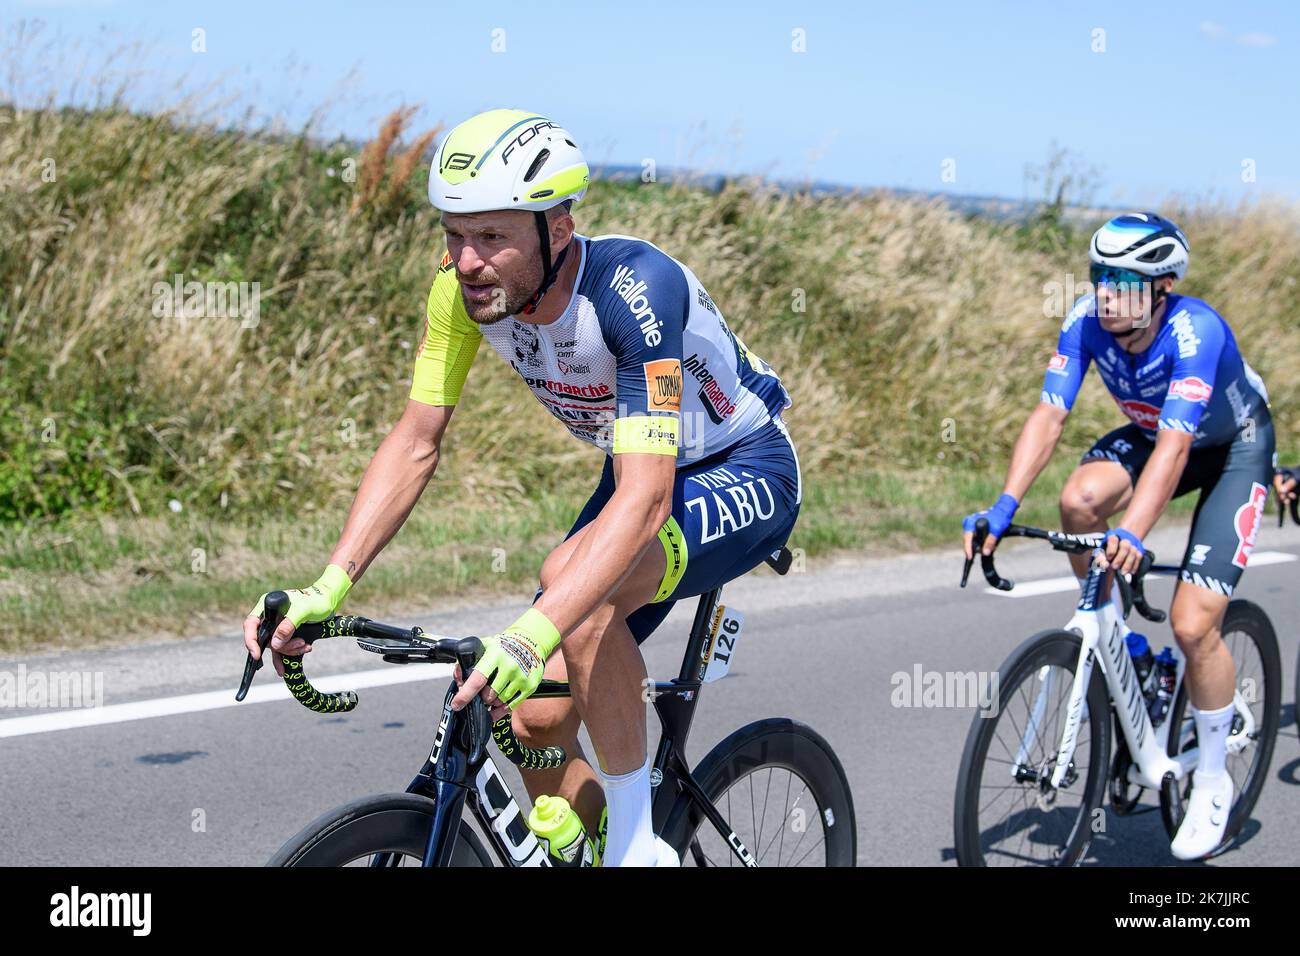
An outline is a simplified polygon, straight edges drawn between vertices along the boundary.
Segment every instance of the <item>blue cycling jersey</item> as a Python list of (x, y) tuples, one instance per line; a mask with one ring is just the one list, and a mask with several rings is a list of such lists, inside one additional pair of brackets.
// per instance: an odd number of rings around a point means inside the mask
[(1263, 382), (1244, 360), (1227, 322), (1202, 300), (1170, 294), (1156, 336), (1144, 351), (1130, 355), (1101, 324), (1096, 314), (1095, 297), (1090, 293), (1077, 301), (1063, 323), (1056, 352), (1049, 362), (1042, 390), (1042, 402), (1070, 410), (1090, 363), (1096, 361), (1100, 376), (1121, 410), (1152, 440), (1162, 428), (1194, 434), (1193, 447), (1221, 446), (1232, 441), (1241, 430), (1267, 407), (1267, 393)]

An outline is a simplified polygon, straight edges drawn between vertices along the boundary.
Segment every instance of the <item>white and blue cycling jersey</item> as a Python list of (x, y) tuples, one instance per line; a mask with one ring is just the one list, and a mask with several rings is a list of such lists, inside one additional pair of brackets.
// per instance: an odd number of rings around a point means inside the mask
[(1184, 296), (1169, 294), (1157, 336), (1143, 352), (1131, 354), (1099, 323), (1093, 294), (1079, 298), (1064, 321), (1055, 354), (1049, 362), (1042, 389), (1042, 401), (1067, 410), (1071, 408), (1090, 364), (1095, 362), (1103, 382), (1123, 412), (1152, 441), (1163, 428), (1194, 434), (1193, 448), (1220, 446), (1232, 442), (1247, 423), (1267, 413), (1267, 394), (1263, 381), (1243, 359), (1228, 323), (1204, 301)]
[(450, 256), (444, 256), (428, 301), (425, 335), (417, 355), (411, 398), (429, 405), (456, 405), (479, 342), (484, 339), (523, 379), (539, 402), (577, 437), (612, 453), (650, 448), (677, 456), (679, 468), (729, 449), (774, 421), (792, 403), (777, 374), (733, 333), (701, 282), (688, 268), (647, 241), (622, 236), (574, 237), (581, 259), (574, 292), (560, 317), (544, 325), (511, 317), (478, 327), (466, 315)]

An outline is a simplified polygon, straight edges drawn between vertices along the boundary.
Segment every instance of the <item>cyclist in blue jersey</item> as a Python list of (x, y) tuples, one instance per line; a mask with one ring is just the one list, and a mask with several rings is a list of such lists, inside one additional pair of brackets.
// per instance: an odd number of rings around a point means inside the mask
[[(541, 405), (577, 438), (604, 451), (602, 476), (565, 540), (544, 560), (534, 604), (500, 633), (484, 639), (485, 654), (452, 703), (459, 710), (480, 694), (498, 718), (510, 710), (517, 735), (534, 747), (560, 745), (573, 757), (559, 769), (522, 771), (530, 795), (559, 794), (572, 804), (592, 834), (608, 808), (604, 865), (676, 865), (675, 853), (653, 835), (644, 691), (647, 674), (638, 646), (663, 621), (676, 600), (707, 592), (753, 568), (785, 544), (800, 509), (801, 481), (795, 450), (780, 414), (791, 402), (776, 373), (735, 335), (705, 288), (689, 269), (643, 239), (578, 235), (570, 209), (586, 192), (590, 171), (571, 134), (547, 118), (527, 111), (493, 109), (457, 125), (440, 142), (430, 170), (429, 191), (447, 238), (429, 296), (408, 405), (368, 468), (327, 571), (313, 587), (291, 593), (291, 611), (270, 645), (277, 656), (311, 650), (292, 630), (303, 621), (327, 618), (406, 518), (437, 468), (441, 442), (483, 340), (517, 373)], [(543, 678), (570, 681), (572, 699), (528, 700)], [(261, 601), (245, 623), (245, 643), (256, 658)], [(594, 771), (577, 740), (580, 721), (587, 726), (600, 766)], [(521, 452), (505, 447), (499, 452), (509, 462)]]
[[(1093, 292), (1077, 300), (1063, 322), (1056, 351), (1048, 363), (1039, 405), (1029, 417), (1014, 450), (1002, 496), (990, 509), (965, 518), (965, 553), (971, 555), (971, 531), (978, 516), (988, 517), (992, 532), (983, 550), (991, 554), (1023, 497), (1052, 456), (1087, 369), (1093, 365), (1129, 423), (1100, 438), (1084, 456), (1060, 494), (1063, 530), (1076, 533), (1106, 532), (1102, 563), (1125, 574), (1136, 569), (1144, 553), (1143, 542), (1170, 500), (1196, 490), (1200, 494), (1171, 609), (1171, 625), (1186, 662), (1185, 678), (1197, 729), (1199, 752), (1187, 813), (1170, 847), (1176, 858), (1197, 859), (1212, 853), (1220, 845), (1234, 795), (1224, 753), (1234, 714), (1235, 666), (1220, 632), (1223, 615), (1255, 543), (1275, 466), (1275, 437), (1264, 383), (1244, 360), (1229, 325), (1209, 304), (1171, 291), (1187, 270), (1190, 246), (1180, 228), (1154, 213), (1133, 213), (1109, 220), (1091, 237), (1090, 254)], [(1088, 572), (1088, 556), (1071, 556), (1072, 569), (1082, 584)], [(1107, 520), (1122, 511), (1120, 524), (1110, 529)]]

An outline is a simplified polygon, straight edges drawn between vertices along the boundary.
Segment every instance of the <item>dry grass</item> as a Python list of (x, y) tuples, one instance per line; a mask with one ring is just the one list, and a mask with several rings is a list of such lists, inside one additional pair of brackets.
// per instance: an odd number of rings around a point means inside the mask
[[(423, 161), (436, 130), (402, 145), (411, 110), (392, 114), (361, 155), (356, 183), (343, 182), (347, 149), (182, 127), (171, 116), (4, 110), (0, 112), (0, 349), (6, 388), (0, 404), (28, 446), (14, 466), (38, 485), (46, 469), (95, 473), (68, 483), (66, 505), (17, 489), (27, 518), (83, 506), (156, 514), (172, 496), (205, 513), (283, 507), (337, 510), (347, 501), (361, 468), (404, 400), (425, 292), (441, 247), (435, 216), (424, 199)], [(1032, 406), (1058, 321), (1043, 316), (1044, 284), (1086, 269), (1081, 256), (1064, 258), (1027, 243), (1015, 226), (967, 219), (945, 206), (879, 194), (842, 198), (783, 194), (758, 184), (734, 185), (717, 194), (666, 185), (597, 185), (577, 216), (584, 233), (627, 232), (652, 240), (696, 270), (739, 334), (782, 373), (796, 402), (791, 414), (810, 471), (829, 477), (844, 468), (999, 467), (1025, 410)], [(1194, 239), (1194, 265), (1184, 291), (1206, 297), (1231, 320), (1246, 354), (1271, 386), (1285, 449), (1297, 449), (1300, 358), (1294, 290), (1300, 273), (1300, 218), (1294, 205), (1173, 209)], [(450, 440), (444, 479), (470, 500), (490, 502), (558, 477), (583, 485), (592, 465), (492, 357), (482, 356)], [(260, 283), (260, 320), (248, 328), (236, 318), (157, 318), (153, 288), (179, 272), (186, 280)], [(1094, 383), (1078, 429), (1090, 433), (1114, 422), (1115, 412)], [(42, 422), (53, 422), (54, 441), (31, 441)], [(56, 161), (53, 183), (40, 175), (46, 158)], [(949, 419), (958, 441), (940, 439)]]
[[(175, 548), (168, 502), (180, 504), (190, 542), (198, 523), (213, 522), (232, 549), (246, 546), (230, 529), (306, 521), (320, 531), (309, 564), (328, 546), (367, 460), (403, 406), (442, 237), (425, 195), (424, 162), (436, 130), (408, 137), (409, 110), (393, 114), (358, 158), (348, 146), (195, 127), (177, 115), (0, 108), (0, 523), (30, 525), (23, 550), (9, 549), (0, 564), (30, 566), (33, 577), (0, 590), (5, 607), (41, 584), (42, 552), (67, 550), (58, 574), (86, 570), (114, 587), (127, 587), (140, 554), (59, 546), (71, 521), (120, 519), (139, 532), (134, 552)], [(1086, 274), (1085, 234), (1064, 223), (1029, 226), (967, 218), (947, 206), (882, 194), (827, 198), (781, 193), (759, 183), (734, 183), (718, 193), (659, 184), (596, 184), (575, 215), (584, 234), (627, 233), (651, 240), (696, 271), (737, 333), (780, 372), (796, 403), (789, 415), (807, 477), (827, 512), (827, 546), (846, 544), (830, 527), (836, 512), (859, 537), (875, 526), (903, 541), (909, 486), (953, 515), (999, 477), (1024, 415), (1034, 405), (1060, 320), (1043, 316), (1044, 284)], [(1193, 266), (1182, 291), (1206, 298), (1229, 319), (1249, 360), (1269, 384), (1284, 458), (1300, 454), (1300, 310), (1300, 212), (1293, 203), (1263, 201), (1248, 205), (1169, 209), (1193, 239)], [(483, 350), (450, 433), (434, 498), (483, 515), (523, 515), (543, 491), (577, 507), (595, 477), (596, 456), (556, 426), (503, 363)], [(178, 274), (187, 281), (260, 284), (259, 318), (159, 318), (154, 287)], [(1093, 376), (1066, 435), (1072, 453), (1120, 419)], [(564, 521), (559, 509), (528, 532), (541, 540)], [(482, 550), (474, 522), (460, 523), (463, 547)], [(285, 540), (277, 553), (296, 552), (304, 543)], [(356, 182), (341, 174), (358, 159)]]

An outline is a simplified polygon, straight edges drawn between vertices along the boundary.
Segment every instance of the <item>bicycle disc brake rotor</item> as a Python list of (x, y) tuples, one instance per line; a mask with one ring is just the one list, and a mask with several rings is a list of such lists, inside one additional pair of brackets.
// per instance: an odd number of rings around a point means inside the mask
[(1126, 745), (1121, 742), (1112, 763), (1110, 782), (1110, 796), (1112, 808), (1119, 817), (1129, 815), (1136, 807), (1144, 791), (1143, 787), (1135, 787), (1128, 781), (1128, 772), (1132, 764), (1131, 756)]

